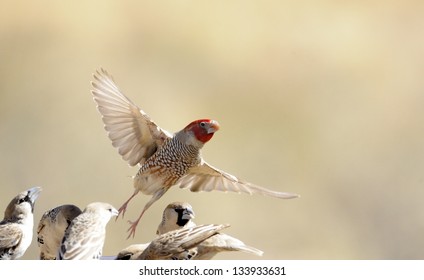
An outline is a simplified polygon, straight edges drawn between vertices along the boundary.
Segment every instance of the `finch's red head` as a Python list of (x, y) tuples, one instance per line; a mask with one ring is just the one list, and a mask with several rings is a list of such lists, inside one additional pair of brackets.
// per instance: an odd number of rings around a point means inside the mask
[(211, 139), (215, 132), (219, 130), (219, 124), (217, 121), (208, 119), (201, 119), (192, 122), (183, 129), (186, 131), (192, 131), (198, 141), (205, 143), (209, 141)]

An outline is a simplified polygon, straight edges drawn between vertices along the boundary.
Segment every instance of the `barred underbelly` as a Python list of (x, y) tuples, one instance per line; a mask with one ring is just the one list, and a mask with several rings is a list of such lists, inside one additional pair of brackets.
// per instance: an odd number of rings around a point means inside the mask
[(152, 195), (160, 189), (163, 188), (169, 188), (175, 184), (181, 177), (185, 175), (190, 168), (200, 163), (200, 159), (199, 150), (191, 146), (186, 146), (174, 138), (173, 138), (165, 142), (164, 146), (148, 159), (142, 166), (134, 178), (134, 187), (146, 195)]
[(176, 172), (171, 168), (167, 168), (156, 166), (157, 167), (150, 168), (148, 172), (140, 172), (135, 176), (134, 181), (134, 187), (140, 191), (144, 194), (148, 195), (152, 195), (160, 189), (163, 188), (169, 188), (176, 183), (177, 180), (187, 172), (188, 168), (183, 169), (184, 172)]

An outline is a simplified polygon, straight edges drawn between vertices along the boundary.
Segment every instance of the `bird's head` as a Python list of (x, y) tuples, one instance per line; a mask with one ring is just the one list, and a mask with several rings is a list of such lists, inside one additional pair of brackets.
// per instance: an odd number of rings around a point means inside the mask
[(15, 197), (11, 200), (5, 211), (4, 219), (10, 219), (19, 218), (17, 219), (25, 218), (25, 216), (33, 213), (35, 202), (39, 195), (42, 189), (39, 187), (34, 187), (28, 190), (27, 190), (20, 193)]
[(112, 216), (117, 216), (119, 211), (115, 209), (111, 204), (102, 202), (94, 202), (89, 204), (88, 204), (84, 210), (83, 213), (87, 213), (96, 217), (97, 221), (105, 225), (107, 224)]
[(165, 218), (171, 223), (173, 223), (180, 227), (184, 227), (191, 219), (194, 219), (195, 215), (191, 205), (189, 203), (183, 202), (175, 202), (170, 204), (169, 204), (165, 210), (164, 213)]
[(190, 227), (195, 225), (193, 221), (195, 214), (190, 204), (186, 202), (173, 202), (168, 205), (163, 212), (162, 220), (157, 229), (157, 234), (163, 234), (170, 231), (186, 227)]
[(192, 122), (185, 127), (181, 132), (183, 132), (185, 136), (190, 136), (185, 139), (186, 144), (190, 144), (196, 146), (201, 147), (212, 138), (215, 132), (219, 130), (220, 127), (218, 122), (214, 120), (206, 119), (201, 119)]
[(55, 218), (58, 224), (66, 229), (74, 218), (81, 214), (82, 212), (79, 207), (76, 206), (72, 204), (67, 204), (56, 207), (52, 210), (56, 210), (56, 216)]

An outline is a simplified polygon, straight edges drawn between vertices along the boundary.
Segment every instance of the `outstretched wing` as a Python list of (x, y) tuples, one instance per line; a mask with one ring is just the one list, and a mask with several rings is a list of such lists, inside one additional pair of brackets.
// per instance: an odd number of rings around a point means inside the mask
[(187, 188), (194, 192), (205, 191), (217, 191), (241, 193), (254, 194), (258, 194), (285, 199), (300, 197), (297, 194), (275, 191), (246, 182), (241, 180), (235, 176), (218, 169), (210, 165), (206, 162), (203, 159), (199, 165), (189, 169), (188, 173), (177, 181), (176, 185), (182, 188)]
[(157, 126), (149, 116), (122, 93), (116, 85), (111, 75), (102, 68), (93, 75), (94, 79), (92, 82), (93, 90), (92, 89), (93, 98), (102, 117), (105, 129), (114, 146), (125, 161), (131, 166), (144, 163), (157, 149), (168, 138), (173, 135)]

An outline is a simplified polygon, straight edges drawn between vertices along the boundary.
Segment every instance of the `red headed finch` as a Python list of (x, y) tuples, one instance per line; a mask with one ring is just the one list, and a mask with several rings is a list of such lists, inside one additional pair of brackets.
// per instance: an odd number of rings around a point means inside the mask
[(137, 225), (145, 211), (171, 187), (176, 186), (189, 189), (194, 192), (218, 190), (218, 191), (254, 194), (260, 194), (280, 198), (295, 198), (299, 195), (271, 190), (241, 180), (234, 176), (210, 165), (201, 157), (200, 151), (204, 144), (210, 140), (219, 128), (218, 121), (207, 119), (195, 120), (176, 133), (172, 134), (159, 127), (147, 114), (121, 92), (110, 75), (105, 70), (101, 69), (94, 74), (93, 88), (92, 93), (103, 121), (105, 129), (114, 146), (125, 161), (131, 166), (139, 165), (139, 170), (134, 177), (134, 192), (130, 197), (119, 209), (119, 213), (124, 214), (130, 200), (139, 192), (152, 196), (150, 200), (146, 203), (138, 219), (131, 223), (128, 237), (134, 236)]

